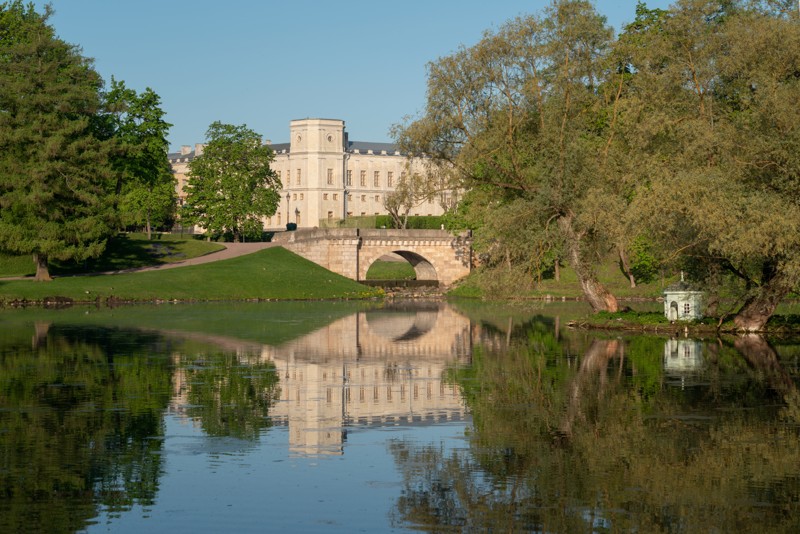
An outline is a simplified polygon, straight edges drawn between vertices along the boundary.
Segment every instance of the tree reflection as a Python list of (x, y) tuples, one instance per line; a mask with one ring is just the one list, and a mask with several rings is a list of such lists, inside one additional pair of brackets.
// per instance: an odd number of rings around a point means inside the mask
[(0, 350), (0, 451), (3, 460), (0, 475), (0, 528), (3, 532), (42, 531), (74, 531), (85, 527), (87, 520), (97, 515), (96, 505), (100, 504), (112, 513), (126, 509), (135, 503), (146, 506), (153, 503), (158, 486), (161, 440), (155, 438), (164, 435), (161, 415), (169, 400), (171, 367), (167, 358), (152, 356), (154, 347), (165, 342), (157, 335), (114, 329), (56, 327), (43, 323), (36, 325), (33, 335), (28, 332), (3, 332), (4, 342)]
[(211, 436), (226, 436), (251, 440), (257, 438), (262, 431), (270, 426), (269, 409), (279, 399), (278, 376), (273, 362), (260, 362), (256, 355), (251, 362), (244, 362), (245, 356), (230, 352), (216, 352), (182, 357), (181, 366), (188, 389), (187, 415), (198, 420), (204, 431)]
[(506, 350), (475, 347), (472, 368), (452, 375), (462, 389), (475, 419), (469, 449), (446, 451), (439, 447), (396, 441), (390, 448), (405, 477), (405, 488), (395, 508), (394, 522), (434, 532), (446, 530), (702, 532), (750, 531), (795, 532), (800, 524), (800, 405), (794, 380), (764, 339), (718, 344), (709, 368), (689, 376), (683, 388), (670, 386), (661, 367), (664, 338), (589, 339), (579, 357), (555, 342), (555, 333), (534, 323), (525, 338), (513, 339)]

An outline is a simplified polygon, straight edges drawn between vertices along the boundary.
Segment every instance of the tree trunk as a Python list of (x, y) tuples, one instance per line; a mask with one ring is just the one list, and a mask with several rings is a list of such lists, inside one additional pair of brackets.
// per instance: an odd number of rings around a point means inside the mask
[(793, 288), (784, 272), (775, 271), (775, 274), (765, 277), (766, 281), (758, 288), (756, 293), (747, 299), (735, 317), (734, 322), (737, 329), (752, 332), (761, 331), (769, 319), (774, 313), (777, 306), (781, 301)]
[(34, 280), (37, 281), (51, 281), (52, 279), (49, 273), (48, 262), (47, 255), (37, 253), (33, 255), (33, 259), (36, 266), (36, 272)]
[(148, 211), (146, 215), (146, 227), (147, 239), (151, 241), (151, 236), (152, 232), (150, 220), (149, 211)]
[[(595, 339), (582, 358), (578, 369), (569, 386), (567, 400), (567, 407), (564, 419), (561, 424), (559, 430), (561, 435), (566, 438), (571, 438), (574, 425), (580, 422), (586, 422), (586, 405), (594, 400), (599, 401), (603, 397), (607, 376), (609, 362), (614, 358), (621, 358), (621, 345), (619, 340), (603, 340)], [(598, 391), (586, 391), (595, 386)]]
[(738, 352), (743, 355), (748, 364), (766, 378), (768, 384), (776, 391), (785, 396), (795, 392), (796, 388), (791, 376), (781, 363), (776, 351), (763, 336), (756, 334), (746, 334), (735, 339), (734, 346)]
[(556, 257), (554, 264), (554, 274), (555, 282), (560, 282), (560, 258)]
[(635, 278), (631, 270), (627, 256), (624, 247), (620, 245), (618, 249), (620, 264), (624, 273), (629, 279), (631, 288), (635, 288), (636, 286)]
[(561, 217), (558, 222), (566, 243), (567, 261), (575, 272), (585, 297), (591, 306), (594, 312), (602, 311), (615, 312), (619, 309), (616, 297), (599, 281), (591, 265), (586, 262), (582, 256), (580, 237), (571, 226), (571, 217)]

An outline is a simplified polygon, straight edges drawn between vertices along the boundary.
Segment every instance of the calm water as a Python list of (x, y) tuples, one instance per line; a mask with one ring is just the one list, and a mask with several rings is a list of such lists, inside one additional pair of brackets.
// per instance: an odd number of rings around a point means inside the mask
[(421, 530), (435, 532), (798, 532), (800, 522), (800, 343), (790, 340), (751, 338), (693, 339), (592, 332), (567, 328), (567, 322), (587, 310), (571, 303), (529, 308), (479, 304), (256, 303), (0, 311), (0, 532), (361, 532)]

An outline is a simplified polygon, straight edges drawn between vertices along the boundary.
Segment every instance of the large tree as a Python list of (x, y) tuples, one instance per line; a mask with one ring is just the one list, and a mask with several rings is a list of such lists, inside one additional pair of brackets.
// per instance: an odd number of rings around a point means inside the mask
[(98, 136), (98, 116), (102, 81), (89, 60), (81, 55), (78, 48), (59, 39), (48, 22), (52, 10), (46, 6), (43, 14), (37, 13), (32, 4), (25, 5), (19, 0), (0, 4), (0, 248), (15, 254), (34, 254), (37, 280), (49, 280), (48, 260), (80, 260), (101, 254), (110, 231), (113, 185), (108, 156), (109, 143)]
[(281, 186), (280, 180), (270, 166), (274, 156), (270, 147), (262, 143), (261, 136), (244, 125), (234, 126), (217, 121), (211, 124), (206, 135), (207, 142), (202, 153), (189, 163), (189, 176), (187, 197), (181, 215), (187, 224), (198, 224), (213, 233), (231, 233), (235, 242), (239, 242), (245, 236), (259, 234), (263, 228), (262, 218), (274, 215), (280, 200), (278, 191)]
[[(487, 33), (479, 43), (429, 65), (428, 98), (425, 114), (399, 131), (399, 143), (413, 153), (426, 153), (444, 166), (452, 166), (462, 173), (464, 189), (481, 192), (470, 196), (472, 210), (482, 213), (483, 220), (475, 229), (477, 241), (493, 219), (514, 212), (525, 219), (522, 226), (508, 220), (508, 239), (484, 240), (492, 247), (480, 252), (491, 257), (493, 250), (532, 266), (542, 264), (538, 260), (549, 247), (562, 246), (564, 257), (576, 272), (584, 294), (594, 310), (617, 310), (617, 299), (599, 282), (594, 268), (599, 254), (614, 244), (616, 227), (606, 224), (621, 207), (625, 185), (614, 166), (606, 164), (614, 136), (614, 104), (619, 95), (616, 80), (622, 75), (608, 70), (607, 55), (613, 32), (589, 2), (581, 0), (560, 0), (552, 3), (542, 17), (530, 16), (511, 21), (494, 33)], [(540, 228), (533, 243), (513, 239), (521, 226), (531, 230), (531, 220)], [(516, 242), (519, 246), (504, 246)]]
[(144, 227), (149, 239), (153, 226), (163, 226), (173, 218), (176, 208), (176, 198), (174, 182), (168, 159), (168, 146), (167, 135), (171, 125), (164, 120), (164, 112), (161, 108), (160, 98), (149, 86), (140, 94), (112, 77), (110, 90), (104, 95), (108, 133), (116, 141), (116, 148), (112, 161), (117, 177), (115, 192), (119, 197), (118, 209), (122, 227)]
[(710, 0), (681, 0), (668, 11), (648, 10), (640, 4), (637, 19), (619, 42), (627, 55), (632, 74), (624, 102), (625, 136), (638, 163), (639, 186), (631, 215), (647, 224), (665, 250), (703, 276), (726, 271), (742, 281), (741, 303), (734, 321), (743, 330), (761, 330), (779, 303), (800, 281), (800, 70), (800, 23), (787, 2)]

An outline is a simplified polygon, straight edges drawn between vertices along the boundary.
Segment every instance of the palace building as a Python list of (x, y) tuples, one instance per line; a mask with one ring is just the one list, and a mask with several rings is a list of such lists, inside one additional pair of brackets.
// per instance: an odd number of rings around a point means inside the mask
[[(352, 217), (388, 214), (383, 200), (408, 173), (424, 173), (423, 159), (410, 160), (390, 143), (349, 141), (344, 120), (313, 118), (290, 121), (290, 141), (286, 143), (266, 143), (273, 149), (275, 156), (272, 166), (282, 184), (280, 205), (275, 215), (263, 221), (266, 229), (284, 229), (287, 222), (296, 223), (298, 227), (316, 227), (335, 226), (339, 221)], [(184, 145), (179, 153), (168, 154), (175, 178), (179, 202), (183, 203), (186, 196), (184, 189), (187, 183), (188, 163), (196, 156), (202, 154), (203, 145), (198, 144), (193, 148)], [(446, 198), (424, 199), (410, 210), (409, 215), (442, 215)]]

